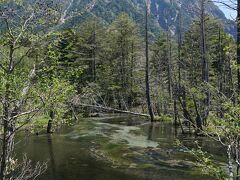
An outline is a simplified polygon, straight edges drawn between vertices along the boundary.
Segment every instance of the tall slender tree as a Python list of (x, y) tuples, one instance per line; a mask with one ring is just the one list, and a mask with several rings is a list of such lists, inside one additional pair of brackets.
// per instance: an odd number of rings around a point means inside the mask
[[(206, 40), (206, 31), (205, 27), (206, 17), (206, 2), (207, 4), (208, 0), (201, 0), (200, 3), (200, 26), (201, 44), (201, 52), (202, 70), (202, 81), (208, 83), (209, 81), (209, 64), (207, 58)], [(206, 91), (206, 97), (204, 101), (204, 107), (205, 105), (204, 112), (204, 121), (206, 121), (208, 114), (210, 103), (210, 93), (207, 89)]]
[(146, 0), (146, 6), (145, 23), (145, 54), (146, 58), (145, 75), (146, 91), (146, 97), (148, 109), (151, 121), (152, 123), (154, 120), (154, 115), (152, 107), (150, 92), (150, 88), (149, 75), (149, 48), (148, 31), (148, 17), (150, 13), (150, 1), (148, 0)]
[(240, 93), (240, 66), (239, 68), (240, 64), (240, 0), (237, 0), (237, 62), (238, 68), (237, 72), (238, 86), (237, 91), (239, 95)]
[[(14, 145), (15, 147), (14, 141), (16, 132), (31, 121), (36, 114), (43, 106), (38, 95), (37, 97), (35, 87), (36, 83), (34, 80), (36, 77), (36, 68), (39, 64), (36, 57), (31, 59), (31, 55), (34, 51), (38, 51), (42, 45), (42, 41), (46, 40), (44, 34), (47, 29), (49, 31), (56, 23), (59, 18), (58, 13), (58, 9), (52, 3), (41, 1), (34, 1), (31, 5), (25, 2), (27, 1), (0, 1), (0, 12), (1, 34), (0, 40), (1, 48), (0, 52), (1, 56), (0, 70), (2, 83), (0, 88), (1, 104), (0, 112), (1, 116), (0, 121), (0, 137), (0, 180), (11, 179), (34, 179), (42, 173), (42, 167), (36, 166), (36, 168), (26, 170), (25, 167), (21, 167), (13, 169), (11, 168), (12, 164)], [(24, 61), (26, 64), (26, 60), (28, 64), (28, 67), (23, 67)], [(30, 161), (25, 159), (25, 162), (29, 167)]]

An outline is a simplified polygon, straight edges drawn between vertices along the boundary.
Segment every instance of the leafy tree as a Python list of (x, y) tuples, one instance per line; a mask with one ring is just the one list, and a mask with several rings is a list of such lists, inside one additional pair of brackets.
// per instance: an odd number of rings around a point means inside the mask
[[(37, 94), (35, 90), (35, 75), (37, 63), (36, 59), (31, 58), (30, 54), (37, 49), (45, 37), (44, 33), (52, 28), (57, 21), (58, 17), (57, 6), (49, 1), (44, 2), (40, 1), (37, 1), (30, 4), (27, 1), (20, 1), (1, 2), (0, 17), (1, 25), (1, 36), (0, 40), (1, 50), (1, 71), (1, 88), (0, 92), (1, 102), (0, 112), (1, 116), (1, 154), (0, 179), (7, 179), (11, 178), (22, 179), (36, 178), (46, 167), (39, 164), (32, 171), (21, 166), (10, 169), (14, 161), (12, 156), (14, 145), (14, 141), (15, 133), (22, 127), (29, 122), (36, 113), (39, 112), (42, 107), (40, 103), (41, 99)], [(24, 67), (23, 64), (28, 61), (29, 65)], [(29, 161), (25, 158), (23, 163), (29, 163)], [(32, 105), (33, 101), (40, 102)]]
[(126, 108), (133, 103), (134, 99), (135, 84), (134, 75), (137, 63), (137, 58), (141, 40), (138, 33), (138, 29), (135, 23), (130, 19), (128, 15), (123, 13), (118, 16), (115, 20), (109, 27), (107, 31), (107, 39), (104, 43), (102, 53), (100, 54), (99, 71), (99, 77), (106, 77), (105, 79), (99, 78), (97, 79), (105, 90), (106, 94), (110, 95), (109, 99), (116, 101), (120, 109)]
[[(164, 32), (160, 34), (160, 35), (153, 45), (152, 48), (152, 56), (151, 61), (152, 73), (151, 75), (154, 80), (154, 91), (158, 95), (154, 97), (158, 98), (154, 101), (156, 101), (156, 109), (159, 115), (161, 114), (160, 112), (166, 113), (166, 108), (161, 108), (161, 106), (166, 106), (166, 105), (171, 103), (173, 85), (172, 84), (175, 76), (171, 76), (170, 72), (174, 71), (175, 66), (173, 66), (175, 63), (175, 59), (174, 55), (176, 54), (176, 50), (174, 42), (171, 42), (167, 33)], [(170, 62), (170, 57), (172, 61), (174, 62)], [(169, 101), (165, 100), (168, 98)]]

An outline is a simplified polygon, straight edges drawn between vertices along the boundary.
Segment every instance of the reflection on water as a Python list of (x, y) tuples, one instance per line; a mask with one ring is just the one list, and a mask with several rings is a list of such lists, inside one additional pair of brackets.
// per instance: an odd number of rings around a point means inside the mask
[(153, 135), (154, 131), (153, 133), (154, 127), (153, 128), (154, 124), (155, 123), (150, 123), (149, 127), (148, 136), (148, 140), (153, 140)]
[(49, 153), (50, 165), (52, 173), (52, 177), (50, 178), (54, 179), (55, 176), (56, 178), (56, 169), (55, 158), (52, 142), (52, 138), (51, 134), (48, 134), (47, 137), (47, 142), (48, 142), (47, 144), (49, 149)]
[[(27, 153), (28, 157), (34, 161), (48, 161), (48, 171), (42, 176), (38, 178), (41, 180), (124, 180), (146, 180), (169, 179), (177, 179), (181, 180), (190, 179), (209, 179), (203, 176), (192, 173), (194, 165), (194, 159), (180, 149), (175, 146), (176, 132), (175, 127), (168, 123), (147, 123), (142, 119), (124, 116), (119, 117), (112, 117), (89, 119), (84, 119), (75, 126), (63, 128), (57, 133), (52, 135), (29, 136), (26, 140), (21, 142), (16, 148), (17, 153), (19, 160), (23, 153)], [(199, 139), (204, 147), (210, 148), (212, 153), (216, 154), (222, 160), (221, 148), (213, 143), (209, 143), (204, 137)], [(193, 142), (194, 137), (181, 135), (177, 130), (177, 135), (185, 145), (194, 146)]]

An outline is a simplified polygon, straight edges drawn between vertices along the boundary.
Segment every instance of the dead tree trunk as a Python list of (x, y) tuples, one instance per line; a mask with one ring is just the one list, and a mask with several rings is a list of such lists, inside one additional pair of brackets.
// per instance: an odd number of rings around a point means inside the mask
[(219, 37), (218, 42), (219, 40), (218, 44), (219, 42), (218, 49), (219, 56), (218, 65), (218, 73), (219, 71), (218, 76), (219, 74), (218, 78), (219, 90), (221, 92), (223, 92), (223, 55), (222, 44), (222, 40), (221, 29), (219, 26), (219, 35), (218, 35)]
[[(237, 65), (240, 66), (240, 0), (237, 0)], [(240, 94), (240, 69), (238, 66), (237, 75), (238, 84), (237, 87), (238, 85), (237, 89), (238, 95)]]
[(171, 37), (170, 33), (168, 30), (167, 37), (167, 41), (169, 46), (167, 62), (167, 66), (168, 80), (168, 91), (170, 99), (172, 99), (173, 95), (172, 84), (172, 62), (171, 64), (172, 58), (172, 50)]
[(196, 100), (194, 96), (193, 97), (194, 105), (196, 113), (196, 119), (197, 131), (204, 129), (202, 127), (202, 118), (198, 110), (198, 108)]
[(181, 68), (182, 64), (181, 66), (182, 60), (182, 16), (181, 7), (179, 7), (178, 18), (178, 64), (177, 62), (178, 66), (178, 90), (180, 94), (181, 84)]
[(147, 0), (146, 6), (145, 23), (145, 54), (146, 58), (145, 75), (146, 91), (146, 97), (148, 109), (149, 115), (152, 123), (154, 121), (154, 117), (151, 101), (150, 90), (149, 73), (149, 50), (148, 33), (148, 20), (150, 5), (148, 1)]
[(47, 133), (49, 134), (53, 132), (52, 130), (52, 126), (55, 114), (54, 116), (54, 112), (53, 109), (51, 109), (49, 114), (50, 120), (49, 118), (47, 129)]
[(92, 72), (93, 80), (95, 83), (96, 79), (96, 50), (97, 46), (96, 39), (96, 22), (94, 22), (94, 26), (93, 39), (93, 48), (92, 53), (93, 57), (92, 68)]
[[(134, 112), (123, 110), (113, 108), (101, 106), (100, 105), (96, 105), (82, 104), (77, 104), (80, 106), (85, 107), (89, 107), (95, 109), (100, 109), (108, 112), (112, 112), (121, 113), (134, 115), (138, 116), (149, 117), (149, 115), (147, 114), (140, 113)], [(77, 106), (76, 104), (75, 106)]]
[[(223, 73), (224, 68), (223, 53), (222, 40), (221, 29), (219, 26), (219, 32), (218, 37), (219, 35), (218, 44), (219, 42), (218, 49), (219, 56), (218, 63), (218, 87), (220, 92), (225, 94), (227, 93), (223, 90), (226, 89), (222, 86), (224, 85), (223, 81), (224, 71)], [(224, 110), (222, 106), (223, 101), (220, 101), (219, 105), (220, 107), (218, 115), (222, 118), (224, 115)]]

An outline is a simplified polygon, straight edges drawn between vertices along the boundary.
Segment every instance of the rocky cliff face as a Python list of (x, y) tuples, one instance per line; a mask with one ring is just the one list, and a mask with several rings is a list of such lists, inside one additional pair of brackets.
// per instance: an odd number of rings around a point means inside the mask
[[(124, 12), (128, 13), (139, 25), (140, 27), (144, 25), (145, 0), (60, 0), (63, 5), (63, 15), (61, 20), (65, 26), (74, 26), (89, 17), (96, 17), (104, 23), (110, 23), (119, 13)], [(166, 30), (169, 29), (174, 33), (176, 32), (176, 28), (178, 23), (179, 6), (178, 0), (151, 0), (151, 8), (150, 29), (153, 34), (157, 34), (160, 29)], [(192, 20), (198, 16), (199, 0), (182, 0), (181, 8), (183, 28), (187, 29), (191, 23)], [(213, 2), (209, 2), (206, 7), (206, 11), (208, 14), (217, 18), (224, 24), (225, 30), (231, 34), (234, 34), (234, 23), (227, 19), (224, 14)]]
[[(182, 0), (181, 6), (178, 2), (178, 0), (151, 0), (151, 10), (153, 17), (153, 18), (157, 19), (158, 22), (161, 28), (162, 27), (166, 31), (169, 27), (174, 33), (176, 30), (176, 28), (178, 24), (179, 9), (181, 9), (183, 27), (188, 28), (192, 21), (194, 19), (198, 17), (200, 13), (200, 5), (199, 0)], [(214, 17), (218, 19), (222, 22), (224, 26), (226, 31), (231, 34), (234, 34), (234, 22), (231, 21), (226, 18), (224, 14), (214, 3), (210, 1), (206, 5), (206, 13), (209, 15)]]

